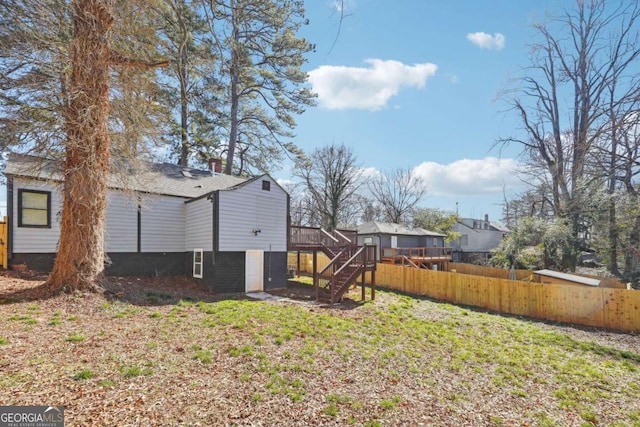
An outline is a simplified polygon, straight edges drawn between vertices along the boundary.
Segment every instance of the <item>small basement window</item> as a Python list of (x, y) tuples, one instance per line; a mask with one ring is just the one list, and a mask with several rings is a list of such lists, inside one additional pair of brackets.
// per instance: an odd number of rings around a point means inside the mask
[(270, 181), (264, 180), (262, 182), (262, 190), (266, 191), (270, 191)]
[(193, 277), (196, 278), (202, 278), (203, 276), (203, 249), (194, 249), (193, 254)]
[(51, 192), (45, 191), (18, 189), (18, 227), (51, 228)]

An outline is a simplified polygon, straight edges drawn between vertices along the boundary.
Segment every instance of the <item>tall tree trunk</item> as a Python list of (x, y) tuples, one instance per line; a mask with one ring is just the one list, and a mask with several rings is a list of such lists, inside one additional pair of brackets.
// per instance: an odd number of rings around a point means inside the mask
[(187, 58), (186, 35), (184, 35), (185, 41), (181, 46), (181, 51), (178, 68), (178, 72), (180, 83), (181, 122), (180, 131), (181, 129), (181, 145), (179, 165), (188, 167), (190, 150), (188, 138), (188, 104), (187, 81)]
[(59, 246), (53, 269), (48, 280), (48, 287), (52, 290), (81, 290), (93, 288), (102, 276), (104, 268), (104, 228), (110, 142), (108, 130), (109, 95), (110, 33), (113, 23), (113, 0), (74, 0), (73, 37), (71, 45), (71, 76), (69, 86), (70, 99), (65, 118), (67, 135), (64, 169), (65, 180), (63, 192), (63, 205)]
[(178, 60), (177, 71), (180, 87), (180, 111), (181, 119), (180, 124), (181, 138), (180, 155), (178, 164), (187, 168), (189, 161), (190, 149), (188, 137), (189, 98), (188, 89), (188, 58), (189, 60), (188, 49), (189, 33), (187, 25), (183, 19), (182, 12), (187, 6), (183, 1), (181, 4), (175, 6), (175, 13), (181, 32), (181, 37), (179, 47), (179, 56)]
[(238, 134), (239, 98), (238, 91), (240, 70), (241, 66), (240, 62), (239, 41), (239, 33), (237, 12), (234, 0), (231, 0), (230, 5), (232, 15), (233, 35), (233, 40), (230, 75), (231, 79), (230, 86), (230, 100), (231, 104), (230, 113), (230, 131), (226, 162), (224, 172), (227, 175), (231, 175), (233, 171), (233, 164)]
[[(637, 261), (640, 254), (640, 214), (634, 220), (630, 234), (628, 245), (625, 251), (624, 260), (624, 275), (627, 276), (631, 274), (637, 266)], [(637, 194), (634, 193), (635, 201), (636, 206), (640, 206), (640, 200), (638, 200)]]

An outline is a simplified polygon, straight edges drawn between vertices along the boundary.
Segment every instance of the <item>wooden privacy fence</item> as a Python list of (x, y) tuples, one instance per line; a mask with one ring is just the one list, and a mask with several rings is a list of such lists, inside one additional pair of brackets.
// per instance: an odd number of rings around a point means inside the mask
[[(450, 271), (465, 274), (482, 276), (506, 279), (509, 279), (509, 270), (499, 268), (463, 263), (452, 263), (450, 266)], [(529, 270), (524, 270), (516, 269), (515, 272), (517, 280), (529, 280), (533, 273)]]
[[(378, 263), (376, 275), (376, 286), (378, 286), (419, 296), (425, 296), (453, 303), (473, 306), (497, 312), (541, 319), (630, 332), (640, 332), (640, 291), (634, 290), (543, 284), (497, 278), (411, 268)], [(312, 273), (311, 255), (301, 254), (301, 271)], [(296, 254), (290, 254), (289, 265), (295, 267), (297, 260)], [(326, 259), (318, 254), (319, 268)]]

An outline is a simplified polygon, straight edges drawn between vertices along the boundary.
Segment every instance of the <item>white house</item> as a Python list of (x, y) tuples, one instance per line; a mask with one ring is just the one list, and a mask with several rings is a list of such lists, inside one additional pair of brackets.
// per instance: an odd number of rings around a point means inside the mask
[[(105, 250), (110, 262), (105, 268), (108, 275), (191, 275), (201, 280), (205, 286), (217, 292), (237, 292), (275, 288), (285, 286), (289, 211), (289, 196), (271, 176), (265, 175), (249, 179), (234, 177), (165, 163), (161, 164), (142, 162), (134, 167), (124, 161), (118, 168), (120, 172), (110, 177), (106, 215)], [(60, 162), (10, 153), (5, 171), (7, 179), (7, 208), (9, 220), (8, 256), (11, 264), (25, 264), (33, 270), (50, 271), (56, 254), (60, 231), (60, 216), (62, 208)]]
[(498, 223), (490, 221), (488, 215), (485, 215), (484, 220), (471, 218), (463, 218), (452, 227), (452, 230), (460, 234), (459, 238), (451, 242), (451, 246), (454, 252), (454, 261), (470, 262), (475, 263), (484, 263), (488, 258), (492, 250), (498, 247), (503, 238), (510, 233), (509, 229)]

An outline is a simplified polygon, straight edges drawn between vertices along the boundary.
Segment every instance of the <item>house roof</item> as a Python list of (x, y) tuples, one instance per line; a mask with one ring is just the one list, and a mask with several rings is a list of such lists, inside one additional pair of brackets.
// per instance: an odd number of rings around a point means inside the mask
[[(228, 189), (248, 181), (248, 179), (225, 175), (212, 175), (210, 171), (195, 169), (167, 163), (153, 163), (144, 161), (130, 162), (126, 160), (113, 161), (112, 168), (119, 169), (119, 173), (112, 173), (109, 179), (108, 186), (111, 188), (131, 190), (150, 193), (193, 198), (218, 190)], [(61, 161), (44, 159), (33, 156), (14, 153), (10, 153), (8, 159), (5, 171), (6, 175), (19, 176), (46, 180), (63, 181)]]
[(491, 221), (485, 221), (480, 219), (468, 218), (461, 218), (457, 223), (469, 229), (473, 230), (477, 232), (487, 231), (483, 228), (473, 228), (473, 223), (477, 221), (484, 223), (488, 223), (491, 228), (488, 231), (497, 231), (505, 233), (509, 233), (512, 231), (507, 227), (499, 223)]
[(421, 236), (446, 237), (446, 235), (438, 233), (421, 228), (411, 228), (403, 225), (384, 222), (372, 221), (361, 224), (357, 228), (358, 234), (385, 234), (398, 235)]
[(563, 280), (596, 287), (600, 285), (600, 280), (585, 277), (571, 274), (554, 271), (552, 270), (545, 269), (534, 271), (534, 273), (543, 276), (557, 278)]
[(499, 223), (495, 222), (490, 222), (490, 225), (496, 229), (497, 231), (501, 231), (506, 233), (510, 233), (511, 231), (508, 227)]

